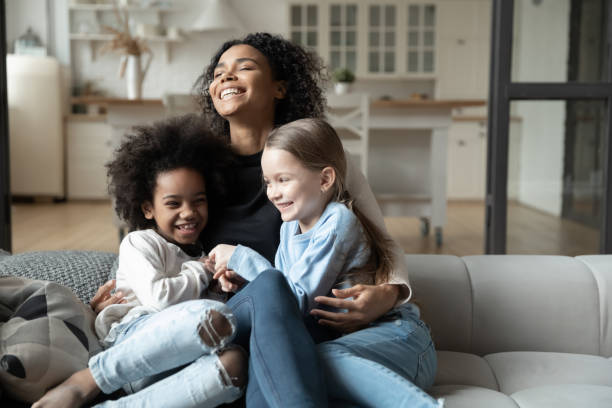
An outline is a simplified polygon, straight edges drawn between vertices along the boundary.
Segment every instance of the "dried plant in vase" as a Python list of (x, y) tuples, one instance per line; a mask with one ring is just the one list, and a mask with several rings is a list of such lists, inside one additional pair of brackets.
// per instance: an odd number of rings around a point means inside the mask
[[(113, 35), (112, 39), (101, 47), (101, 53), (112, 51), (121, 54), (119, 73), (120, 78), (126, 77), (127, 87), (127, 99), (140, 99), (142, 96), (142, 82), (143, 82), (152, 60), (153, 53), (144, 40), (136, 36), (132, 36), (129, 27), (129, 12), (124, 8), (120, 10), (119, 6), (115, 4), (114, 10), (118, 23), (118, 28), (111, 27), (106, 25), (102, 27), (105, 32)], [(144, 67), (141, 67), (141, 56), (145, 53), (148, 57)]]

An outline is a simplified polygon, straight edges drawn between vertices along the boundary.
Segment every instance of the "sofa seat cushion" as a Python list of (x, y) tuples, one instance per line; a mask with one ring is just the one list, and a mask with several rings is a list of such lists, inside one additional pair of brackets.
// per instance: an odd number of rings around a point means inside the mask
[(512, 398), (500, 392), (484, 388), (466, 385), (436, 385), (427, 391), (431, 396), (437, 399), (440, 398), (444, 399), (444, 408), (516, 408), (518, 407)]
[(438, 367), (435, 381), (435, 385), (467, 385), (485, 388), (498, 391), (499, 387), (492, 370), (487, 361), (483, 358), (473, 354), (450, 351), (437, 351), (438, 363)]
[(581, 384), (598, 385), (612, 387), (612, 361), (604, 357), (589, 355), (562, 353), (542, 352), (506, 352), (491, 354), (484, 357), (490, 366), (499, 385), (499, 391), (509, 395), (525, 389), (552, 385), (573, 384)]
[(575, 408), (592, 407), (597, 408), (612, 407), (612, 387), (597, 385), (575, 384), (563, 384), (530, 388), (518, 392), (511, 395), (520, 408)]

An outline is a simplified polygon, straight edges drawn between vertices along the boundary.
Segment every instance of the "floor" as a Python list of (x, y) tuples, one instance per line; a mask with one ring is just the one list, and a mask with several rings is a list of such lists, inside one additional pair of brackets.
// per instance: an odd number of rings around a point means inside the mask
[[(13, 254), (28, 251), (72, 249), (117, 252), (119, 239), (117, 230), (113, 223), (111, 206), (109, 202), (77, 202), (58, 203), (20, 203), (12, 205), (12, 234)], [(516, 204), (510, 204), (508, 214), (508, 253), (577, 255), (598, 252), (599, 238), (598, 231), (572, 221), (565, 220)], [(448, 202), (448, 222), (444, 229), (444, 243), (439, 249), (432, 234), (426, 237), (421, 236), (420, 222), (417, 218), (397, 217), (386, 217), (385, 222), (390, 233), (408, 253), (437, 253), (464, 256), (484, 253), (484, 205), (480, 202)]]

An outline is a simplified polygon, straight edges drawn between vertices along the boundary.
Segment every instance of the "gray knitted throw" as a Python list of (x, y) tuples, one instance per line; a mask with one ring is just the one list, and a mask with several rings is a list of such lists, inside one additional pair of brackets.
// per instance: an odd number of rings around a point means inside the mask
[(117, 257), (117, 254), (95, 251), (43, 251), (39, 252), (29, 252), (6, 256), (0, 256), (0, 277), (9, 276), (17, 276), (26, 278), (52, 281), (68, 287), (84, 302), (88, 303), (95, 293), (98, 287), (108, 280)]

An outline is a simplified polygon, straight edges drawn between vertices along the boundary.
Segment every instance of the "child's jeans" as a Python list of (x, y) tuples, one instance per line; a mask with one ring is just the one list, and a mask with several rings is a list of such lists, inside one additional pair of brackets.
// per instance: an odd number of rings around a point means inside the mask
[(433, 384), (437, 366), (437, 357), (429, 330), (421, 320), (418, 307), (412, 303), (406, 303), (392, 310), (374, 322), (368, 327), (333, 340), (318, 344), (317, 348), (324, 368), (329, 395), (334, 407), (391, 407), (430, 408), (443, 406), (441, 401), (436, 401), (423, 391)]
[[(119, 326), (116, 340), (111, 347), (91, 358), (89, 362), (89, 367), (96, 383), (104, 393), (110, 393), (122, 387), (133, 389), (128, 384), (145, 382), (148, 377), (160, 379), (137, 392), (115, 401), (106, 401), (98, 406), (103, 407), (212, 407), (235, 400), (241, 395), (242, 390), (232, 384), (231, 379), (220, 361), (216, 352), (226, 346), (235, 337), (236, 321), (230, 309), (222, 303), (211, 300), (192, 300), (169, 307), (159, 312), (141, 316)], [(232, 326), (231, 334), (212, 347), (205, 344), (200, 336), (200, 329), (210, 330), (210, 310), (215, 310), (225, 316)]]

